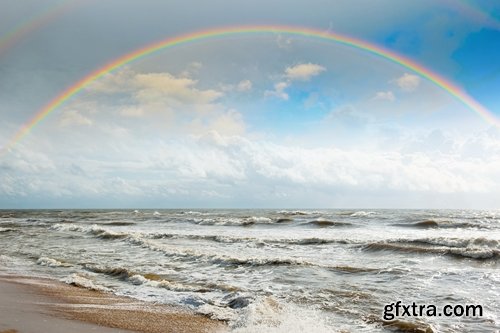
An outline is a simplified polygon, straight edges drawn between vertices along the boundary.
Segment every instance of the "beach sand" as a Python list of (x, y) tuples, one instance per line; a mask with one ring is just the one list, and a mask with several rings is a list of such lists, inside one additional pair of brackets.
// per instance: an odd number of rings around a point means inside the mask
[(119, 297), (108, 293), (90, 290), (65, 284), (54, 280), (15, 276), (0, 276), (0, 333), (39, 333), (43, 332), (60, 333), (70, 332), (75, 333), (100, 332), (106, 333), (147, 332), (155, 333), (184, 332), (224, 332), (226, 327), (223, 323), (190, 312), (182, 308), (147, 303), (124, 297)]

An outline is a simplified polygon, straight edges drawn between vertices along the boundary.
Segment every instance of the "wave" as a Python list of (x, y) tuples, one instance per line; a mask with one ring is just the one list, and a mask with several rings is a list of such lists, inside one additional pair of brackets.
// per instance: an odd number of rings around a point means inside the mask
[(136, 225), (136, 223), (134, 222), (117, 221), (115, 222), (110, 222), (94, 223), (98, 225), (113, 226), (127, 226)]
[(415, 222), (411, 223), (397, 223), (392, 225), (394, 226), (414, 228), (474, 228), (489, 229), (490, 227), (484, 224), (467, 222), (449, 221), (424, 220), (424, 221)]
[[(325, 314), (320, 310), (302, 305), (297, 305), (290, 302), (284, 302), (272, 297), (264, 297), (252, 302), (237, 311), (238, 317), (233, 320), (231, 324), (231, 332), (236, 333), (259, 333), (263, 332), (272, 333), (295, 333), (302, 332), (329, 333), (336, 330)], [(217, 319), (217, 310), (215, 310), (215, 316)]]
[(251, 216), (251, 217), (245, 219), (245, 220), (250, 222), (253, 223), (267, 224), (275, 222), (271, 218), (265, 217), (255, 216)]
[(127, 279), (132, 276), (137, 274), (125, 268), (119, 267), (112, 268), (100, 266), (84, 264), (83, 268), (89, 271), (96, 273), (104, 274), (109, 276), (123, 280)]
[(263, 243), (266, 241), (252, 238), (238, 237), (221, 236), (215, 235), (208, 235), (186, 234), (182, 234), (160, 233), (148, 233), (146, 234), (142, 234), (141, 237), (152, 239), (181, 239), (202, 240), (211, 241), (221, 243), (239, 243), (250, 242)]
[(175, 281), (170, 281), (159, 275), (152, 273), (139, 273), (129, 269), (121, 267), (110, 267), (84, 264), (83, 268), (93, 273), (104, 274), (120, 280), (129, 282), (135, 285), (143, 285), (171, 290), (181, 292), (208, 292), (217, 290), (234, 292), (240, 290), (236, 287), (227, 285), (212, 283), (205, 283), (201, 284), (193, 283), (183, 283)]
[[(55, 224), (50, 229), (61, 231), (72, 231), (91, 234), (101, 239), (110, 240), (128, 240), (135, 244), (140, 239), (149, 239), (153, 240), (158, 239), (185, 239), (209, 241), (221, 243), (252, 243), (260, 245), (271, 244), (305, 245), (340, 244), (352, 244), (348, 239), (333, 239), (313, 237), (307, 238), (262, 238), (240, 237), (217, 235), (184, 234), (172, 233), (163, 233), (153, 232), (149, 233), (133, 232), (114, 232), (96, 225), (90, 226), (66, 225), (61, 225)], [(351, 224), (340, 222), (342, 226)], [(331, 221), (320, 221), (321, 223), (325, 222), (329, 223)], [(338, 225), (338, 222), (334, 222), (334, 225)]]
[(47, 257), (40, 257), (36, 262), (38, 265), (50, 267), (67, 267), (71, 266), (70, 264), (59, 261), (58, 260)]
[(432, 220), (424, 220), (426, 221), (422, 221), (413, 223), (405, 224), (404, 223), (392, 224), (395, 226), (407, 227), (420, 228), (437, 228), (439, 225), (436, 221)]
[(434, 333), (432, 326), (424, 322), (419, 320), (411, 322), (412, 321), (405, 321), (397, 319), (393, 320), (385, 320), (381, 318), (378, 315), (370, 314), (363, 318), (366, 323), (373, 324), (380, 324), (388, 329), (392, 331), (406, 333), (412, 333), (416, 332), (427, 333)]
[(380, 269), (375, 268), (355, 267), (351, 266), (347, 266), (343, 265), (345, 266), (335, 266), (329, 267), (329, 269), (335, 271), (343, 273), (378, 273), (383, 271)]
[(340, 244), (352, 244), (352, 242), (346, 239), (333, 239), (313, 237), (307, 238), (261, 238), (239, 237), (228, 236), (208, 235), (186, 234), (156, 233), (151, 233), (149, 234), (142, 234), (141, 237), (152, 239), (184, 239), (203, 240), (212, 241), (220, 243), (253, 243), (261, 245), (270, 244), (306, 245)]
[(119, 232), (115, 232), (100, 228), (96, 227), (92, 227), (91, 226), (90, 233), (102, 239), (122, 239), (127, 237), (130, 235), (127, 233)]
[(61, 231), (73, 231), (86, 232), (88, 229), (88, 227), (84, 227), (79, 225), (75, 225), (61, 224), (58, 223), (53, 225), (49, 228), (52, 230)]
[(292, 218), (279, 218), (275, 220), (275, 223), (279, 223), (277, 224), (284, 223), (289, 223), (294, 221), (294, 219)]
[(223, 284), (209, 283), (205, 283), (201, 284), (197, 283), (183, 283), (171, 281), (164, 279), (150, 280), (152, 279), (147, 278), (148, 274), (144, 275), (137, 274), (130, 277), (128, 279), (132, 284), (139, 285), (145, 285), (160, 288), (167, 289), (172, 291), (185, 292), (194, 292), (203, 293), (210, 292), (216, 290), (227, 292), (233, 292), (240, 291), (238, 287)]
[(355, 217), (362, 217), (371, 216), (376, 214), (376, 212), (370, 211), (357, 211), (352, 213), (348, 216)]
[(317, 219), (319, 220), (315, 220), (304, 223), (301, 225), (310, 225), (318, 227), (332, 227), (330, 226), (344, 227), (353, 226), (353, 224), (348, 222), (331, 221), (329, 220)]
[(27, 219), (23, 220), (17, 219), (13, 219), (15, 220), (8, 220), (0, 221), (0, 226), (3, 228), (7, 228), (26, 227), (26, 226), (33, 227), (44, 227), (48, 225), (49, 224), (48, 222), (36, 219)]
[(363, 250), (372, 252), (375, 251), (390, 251), (407, 253), (430, 254), (447, 255), (480, 260), (491, 259), (496, 259), (500, 257), (499, 241), (495, 240), (482, 238), (468, 239), (440, 238), (423, 238), (425, 239), (407, 240), (400, 240), (370, 243), (363, 246)]
[(399, 320), (394, 320), (392, 321), (382, 321), (383, 326), (392, 330), (396, 330), (398, 332), (405, 332), (410, 333), (414, 332), (431, 333), (435, 332), (429, 324), (414, 322)]
[(461, 248), (470, 247), (485, 247), (495, 249), (500, 249), (500, 241), (493, 239), (489, 239), (482, 237), (469, 239), (457, 238), (449, 238), (437, 237), (435, 238), (426, 238), (411, 240), (412, 243), (418, 243), (432, 245), (443, 246), (455, 248), (463, 247)]
[(200, 225), (206, 225), (229, 226), (250, 226), (256, 224), (271, 224), (275, 222), (273, 219), (267, 217), (253, 216), (245, 217), (241, 218), (237, 217), (231, 217), (233, 218), (228, 217), (200, 218), (193, 218), (187, 221)]
[(92, 290), (109, 292), (111, 290), (110, 289), (103, 286), (97, 285), (90, 279), (74, 273), (67, 277), (61, 280), (64, 282), (64, 283), (78, 287)]
[(154, 251), (161, 252), (170, 257), (176, 257), (191, 260), (202, 261), (221, 266), (264, 266), (268, 265), (273, 266), (312, 265), (304, 260), (289, 258), (250, 257), (239, 257), (216, 253), (201, 252), (196, 250), (190, 249), (181, 250), (176, 248), (165, 246), (161, 244), (157, 244), (153, 241), (136, 235), (127, 239), (134, 245), (138, 245)]
[[(164, 254), (172, 258), (178, 257), (189, 260), (195, 260), (199, 262), (207, 262), (214, 265), (225, 266), (312, 266), (343, 273), (374, 273), (378, 274), (382, 273), (397, 274), (401, 273), (400, 271), (374, 268), (346, 266), (338, 266), (325, 265), (295, 258), (281, 257), (239, 257), (220, 254), (209, 253), (192, 250), (181, 250), (173, 248), (169, 248), (140, 237), (135, 237), (130, 239), (135, 245), (139, 245)], [(332, 242), (344, 242), (342, 241), (332, 240)]]
[(213, 290), (205, 286), (199, 285), (194, 285), (182, 283), (174, 282), (166, 280), (159, 281), (149, 281), (145, 283), (149, 285), (158, 288), (163, 288), (169, 290), (179, 292), (195, 292), (204, 293), (209, 292)]
[(274, 243), (273, 242), (290, 244), (295, 245), (311, 245), (334, 244), (348, 244), (352, 243), (349, 240), (345, 239), (327, 239), (323, 238), (311, 237), (312, 238), (292, 239), (286, 239), (268, 240), (264, 242)]
[(159, 233), (151, 233), (147, 234), (142, 234), (141, 237), (152, 239), (187, 239), (211, 241), (221, 243), (253, 243), (261, 245), (270, 244), (306, 245), (340, 244), (351, 244), (351, 241), (344, 239), (333, 239), (312, 237), (308, 238), (262, 238), (240, 237), (229, 236), (209, 235), (185, 234)]
[(184, 211), (177, 214), (186, 215), (211, 215), (211, 214), (207, 212), (193, 211)]
[(15, 230), (17, 229), (11, 228), (6, 228), (0, 227), (0, 233), (17, 231)]
[(275, 213), (287, 216), (300, 216), (315, 215), (322, 214), (322, 212), (318, 211), (311, 211), (305, 210), (307, 211), (299, 210), (280, 210)]
[(128, 237), (131, 233), (121, 232), (116, 232), (100, 227), (96, 224), (89, 226), (74, 225), (62, 224), (56, 224), (50, 227), (51, 230), (62, 231), (71, 231), (75, 232), (88, 233), (96, 236), (102, 239), (122, 239)]

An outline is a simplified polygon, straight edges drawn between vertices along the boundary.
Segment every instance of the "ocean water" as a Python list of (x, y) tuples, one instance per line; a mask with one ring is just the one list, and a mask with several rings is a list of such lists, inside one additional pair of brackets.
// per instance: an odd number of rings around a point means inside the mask
[[(0, 211), (0, 271), (4, 273), (49, 277), (82, 287), (107, 291), (151, 302), (179, 305), (227, 322), (232, 332), (410, 332), (419, 329), (437, 332), (490, 332), (500, 330), (500, 211), (416, 210), (156, 210), (73, 210), (9, 211)], [(477, 304), (483, 307), (483, 317), (405, 317), (396, 322), (387, 322), (382, 319), (384, 305), (398, 301), (407, 304), (434, 304), (438, 308), (448, 304)]]

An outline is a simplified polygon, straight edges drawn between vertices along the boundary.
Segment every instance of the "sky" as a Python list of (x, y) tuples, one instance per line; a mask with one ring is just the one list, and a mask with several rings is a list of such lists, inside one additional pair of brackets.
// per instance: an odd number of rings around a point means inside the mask
[[(500, 3), (495, 0), (423, 0), (407, 1), (385, 0), (230, 1), (88, 0), (0, 0), (0, 208), (443, 208), (500, 209), (500, 15)], [(258, 25), (302, 27), (354, 38), (414, 62), (457, 87), (482, 106), (491, 117), (487, 120), (471, 107), (418, 72), (367, 50), (330, 40), (282, 32), (232, 33), (167, 47), (120, 66), (91, 82), (51, 111), (22, 138), (15, 138), (21, 129), (57, 97), (91, 73), (128, 54), (156, 42), (210, 29)]]

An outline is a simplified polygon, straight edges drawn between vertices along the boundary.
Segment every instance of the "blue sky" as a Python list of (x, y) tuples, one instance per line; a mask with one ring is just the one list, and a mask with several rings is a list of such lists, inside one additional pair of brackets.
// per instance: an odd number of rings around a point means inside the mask
[[(271, 207), (500, 208), (500, 129), (485, 121), (447, 92), (407, 68), (361, 50), (326, 41), (283, 34), (262, 34), (249, 36), (238, 35), (200, 41), (158, 52), (122, 67), (96, 81), (64, 103), (0, 158), (0, 208), (79, 208)], [(258, 24), (293, 25), (331, 31), (374, 43), (413, 60), (456, 84), (500, 118), (500, 7), (496, 1), (365, 1), (293, 1), (258, 1), (250, 2), (218, 1), (214, 2), (112, 1), (72, 1), (69, 9), (0, 50), (0, 139), (4, 144), (38, 111), (64, 89), (107, 62), (155, 41), (213, 27)], [(0, 1), (0, 39), (21, 23), (65, 1)]]

